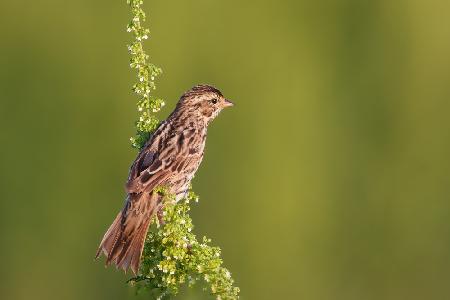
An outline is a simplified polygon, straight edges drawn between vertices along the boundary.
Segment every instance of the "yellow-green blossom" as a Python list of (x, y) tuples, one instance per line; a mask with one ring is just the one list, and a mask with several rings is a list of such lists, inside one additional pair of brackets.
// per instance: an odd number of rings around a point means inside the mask
[[(158, 187), (155, 191), (164, 196), (164, 209), (163, 213), (164, 225), (159, 224), (158, 218), (154, 218), (146, 238), (139, 275), (129, 280), (130, 283), (138, 286), (140, 290), (147, 290), (154, 299), (167, 299), (178, 293), (180, 285), (185, 284), (192, 286), (199, 280), (206, 282), (211, 293), (219, 300), (234, 300), (239, 298), (239, 288), (233, 286), (234, 282), (229, 271), (222, 266), (221, 249), (210, 245), (211, 240), (203, 237), (201, 244), (192, 231), (194, 226), (188, 212), (190, 211), (189, 201), (198, 202), (198, 196), (191, 190), (183, 201), (176, 203), (173, 195), (168, 194), (164, 187)], [(131, 32), (135, 40), (127, 47), (131, 56), (130, 67), (137, 70), (137, 79), (132, 89), (138, 97), (137, 109), (140, 114), (136, 123), (136, 136), (130, 138), (132, 146), (138, 149), (143, 147), (153, 131), (157, 128), (159, 121), (155, 115), (165, 104), (163, 100), (151, 95), (156, 86), (154, 81), (157, 76), (161, 74), (162, 70), (149, 62), (149, 56), (145, 53), (142, 42), (150, 36), (150, 31), (141, 25), (145, 20), (145, 14), (142, 8), (143, 0), (126, 0), (132, 11), (132, 20), (127, 27), (127, 32)]]

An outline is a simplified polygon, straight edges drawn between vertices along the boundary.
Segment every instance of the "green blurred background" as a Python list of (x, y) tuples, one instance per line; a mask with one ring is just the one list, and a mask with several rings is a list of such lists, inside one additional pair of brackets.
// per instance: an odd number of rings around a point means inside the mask
[[(205, 159), (193, 183), (202, 200), (191, 209), (198, 235), (206, 234), (222, 247), (224, 260), (242, 291), (242, 299), (374, 300), (383, 299), (450, 299), (450, 1), (383, 0), (379, 1), (345, 0), (293, 1), (155, 1), (145, 0), (153, 37), (146, 44), (152, 61), (164, 69), (156, 92), (168, 102), (160, 118), (167, 116), (181, 94), (196, 83), (213, 83), (238, 105), (222, 114), (210, 128)], [(128, 67), (126, 23), (131, 18), (125, 1), (66, 1), (46, 0), (38, 1), (3, 1), (0, 5), (0, 127), (1, 138), (0, 299), (149, 299), (145, 294), (135, 298), (134, 291), (123, 283), (129, 277), (92, 259), (99, 241), (122, 204), (127, 170), (137, 152), (130, 148), (128, 139), (134, 133), (135, 99), (130, 90), (135, 75)], [(177, 299), (211, 299), (195, 289), (181, 294)]]

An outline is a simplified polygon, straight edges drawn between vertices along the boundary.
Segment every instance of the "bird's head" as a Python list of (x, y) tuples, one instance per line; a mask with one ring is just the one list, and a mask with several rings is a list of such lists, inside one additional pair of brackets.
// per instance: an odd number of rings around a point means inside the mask
[(177, 109), (188, 113), (192, 113), (198, 115), (203, 118), (206, 124), (209, 124), (224, 108), (233, 106), (234, 104), (230, 101), (226, 99), (219, 90), (211, 86), (207, 85), (197, 85), (182, 95), (177, 105)]

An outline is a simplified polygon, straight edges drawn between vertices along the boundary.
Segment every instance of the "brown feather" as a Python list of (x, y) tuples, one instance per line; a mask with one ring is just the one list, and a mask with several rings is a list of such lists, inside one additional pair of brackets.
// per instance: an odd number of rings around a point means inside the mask
[(103, 253), (107, 258), (106, 264), (114, 263), (118, 267), (126, 271), (129, 267), (137, 275), (146, 236), (151, 219), (162, 206), (162, 196), (154, 192), (155, 188), (161, 186), (168, 187), (170, 193), (176, 195), (176, 199), (179, 200), (184, 197), (191, 181), (202, 160), (203, 156), (208, 125), (224, 107), (225, 99), (218, 89), (205, 85), (200, 85), (193, 88), (182, 96), (175, 109), (166, 121), (162, 122), (143, 148), (130, 168), (126, 189), (128, 196), (124, 207), (118, 215), (104, 236), (97, 252), (96, 257)]

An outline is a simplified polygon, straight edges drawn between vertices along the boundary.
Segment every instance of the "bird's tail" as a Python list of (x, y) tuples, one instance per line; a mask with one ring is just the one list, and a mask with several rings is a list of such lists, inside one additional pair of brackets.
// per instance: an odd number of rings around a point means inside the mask
[(106, 263), (108, 266), (111, 262), (125, 271), (130, 267), (134, 274), (138, 273), (144, 243), (148, 229), (149, 224), (154, 212), (158, 210), (159, 201), (150, 194), (141, 194), (137, 195), (129, 195), (124, 208), (117, 216), (105, 234), (96, 253), (96, 258), (103, 253), (107, 258)]

